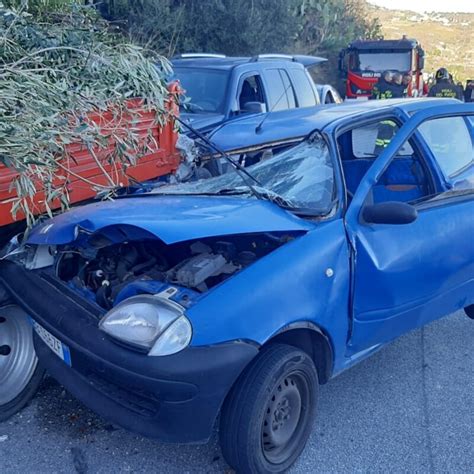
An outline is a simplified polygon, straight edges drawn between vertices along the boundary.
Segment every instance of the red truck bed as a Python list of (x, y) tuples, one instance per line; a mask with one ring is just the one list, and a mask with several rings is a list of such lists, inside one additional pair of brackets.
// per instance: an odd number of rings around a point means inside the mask
[[(115, 183), (128, 184), (128, 176), (140, 181), (144, 181), (168, 174), (176, 170), (179, 164), (179, 154), (175, 147), (178, 134), (174, 130), (174, 125), (171, 121), (161, 129), (155, 122), (155, 113), (138, 109), (138, 120), (135, 116), (133, 126), (137, 131), (140, 137), (149, 144), (149, 151), (138, 159), (136, 165), (128, 167), (127, 174), (119, 172), (103, 159), (113, 151), (114, 142), (106, 149), (102, 149), (98, 155), (99, 160), (109, 175), (113, 177)], [(97, 192), (92, 185), (86, 183), (76, 175), (100, 185), (107, 185), (107, 178), (85, 146), (79, 143), (66, 146), (70, 158), (63, 158), (60, 163), (68, 170), (63, 170), (58, 173), (58, 184), (67, 183), (71, 205), (94, 197)], [(12, 181), (18, 176), (17, 172), (0, 164), (0, 227), (24, 219), (24, 214), (19, 211), (14, 219), (11, 212), (12, 204), (17, 196), (16, 191), (11, 189)], [(38, 191), (29, 205), (37, 215), (45, 212), (44, 195), (43, 191)], [(104, 123), (113, 119), (111, 113), (106, 112), (100, 116), (93, 114), (87, 118), (97, 123)], [(59, 209), (61, 203), (57, 200), (50, 204), (51, 209)], [(147, 138), (151, 135), (155, 139), (151, 141)], [(41, 188), (40, 182), (36, 189)]]

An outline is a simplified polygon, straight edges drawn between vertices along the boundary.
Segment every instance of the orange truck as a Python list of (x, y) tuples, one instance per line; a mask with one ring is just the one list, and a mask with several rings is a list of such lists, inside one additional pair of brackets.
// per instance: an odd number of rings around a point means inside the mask
[[(135, 107), (133, 125), (136, 135), (147, 143), (147, 152), (137, 158), (136, 163), (128, 168), (126, 173), (119, 171), (105, 159), (114, 149), (115, 143), (111, 142), (106, 149), (101, 149), (98, 155), (100, 166), (83, 143), (76, 143), (67, 145), (66, 150), (67, 159), (63, 157), (61, 169), (58, 173), (58, 185), (66, 185), (71, 205), (94, 198), (98, 190), (92, 183), (99, 186), (107, 184), (107, 174), (114, 177), (114, 182), (126, 185), (132, 180), (141, 181), (151, 180), (166, 175), (175, 171), (179, 164), (179, 154), (176, 148), (177, 135), (172, 118), (161, 128), (157, 123), (154, 112), (146, 111), (140, 107), (140, 101), (135, 101)], [(24, 214), (19, 210), (14, 217), (11, 211), (17, 196), (13, 182), (19, 176), (17, 171), (0, 164), (0, 243), (2, 247), (14, 233), (25, 227)], [(45, 194), (41, 189), (41, 183), (37, 183), (36, 187), (38, 191), (29, 203), (34, 215), (40, 215), (46, 211)], [(106, 112), (102, 114), (89, 114), (88, 119), (93, 122), (101, 124), (114, 120), (111, 112)], [(54, 200), (48, 206), (54, 210), (60, 208), (60, 200)], [(170, 99), (170, 107), (177, 108)], [(176, 91), (170, 90), (170, 95)]]

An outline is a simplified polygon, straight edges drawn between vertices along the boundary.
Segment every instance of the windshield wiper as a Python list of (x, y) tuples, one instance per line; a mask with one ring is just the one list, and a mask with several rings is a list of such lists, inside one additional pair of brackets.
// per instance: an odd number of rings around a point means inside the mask
[(179, 118), (180, 117), (174, 117), (178, 122), (188, 128), (192, 132), (200, 139), (219, 154), (230, 163), (233, 168), (240, 177), (246, 186), (249, 188), (253, 195), (259, 199), (263, 199), (262, 197), (252, 184), (249, 181), (249, 179), (261, 187), (261, 183), (239, 163), (230, 157), (226, 152), (221, 149), (205, 136), (193, 127)]

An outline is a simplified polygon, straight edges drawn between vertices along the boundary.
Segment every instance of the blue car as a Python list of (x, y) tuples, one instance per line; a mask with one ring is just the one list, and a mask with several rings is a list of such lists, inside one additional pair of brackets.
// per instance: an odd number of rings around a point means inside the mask
[[(44, 368), (85, 404), (105, 418), (132, 431), (167, 442), (206, 442), (218, 423), (223, 454), (231, 467), (242, 473), (273, 473), (287, 470), (301, 453), (316, 420), (318, 387), (403, 334), (462, 308), (474, 319), (474, 105), (441, 99), (415, 99), (369, 102), (328, 107), (310, 116), (312, 131), (303, 141), (266, 160), (207, 180), (152, 188), (146, 192), (79, 207), (36, 226), (20, 246), (12, 242), (7, 257), (0, 262), (3, 306), (0, 323), (11, 336), (1, 341), (0, 376), (2, 383), (0, 413), (4, 418), (29, 397)], [(33, 347), (28, 319), (34, 327)], [(23, 355), (15, 365), (14, 353)]]

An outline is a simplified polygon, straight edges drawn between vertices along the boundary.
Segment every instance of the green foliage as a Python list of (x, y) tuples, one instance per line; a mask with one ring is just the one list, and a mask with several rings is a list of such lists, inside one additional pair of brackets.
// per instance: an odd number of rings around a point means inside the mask
[(297, 37), (297, 42), (300, 48), (310, 52), (330, 52), (344, 47), (351, 41), (358, 38), (375, 38), (380, 36), (381, 26), (377, 20), (371, 20), (367, 18), (366, 3), (360, 0), (301, 0), (295, 12), (299, 27)]
[(248, 55), (264, 51), (282, 51), (291, 48), (293, 38), (297, 31), (296, 18), (291, 14), (295, 5), (295, 0), (115, 0), (105, 0), (106, 7), (101, 9), (106, 18), (120, 22), (133, 38), (137, 38), (142, 42), (154, 47), (163, 54), (171, 55), (186, 52), (218, 52), (230, 55)]
[[(380, 35), (380, 22), (368, 18), (365, 0), (105, 0), (99, 7), (105, 17), (116, 22), (136, 40), (153, 48), (169, 57), (177, 53), (192, 52), (223, 53), (229, 55), (252, 55), (264, 52), (287, 52), (326, 55), (330, 60), (329, 64), (333, 70), (339, 49), (356, 38), (373, 38)], [(326, 80), (331, 79), (330, 69), (326, 68)]]
[(41, 14), (46, 12), (67, 10), (71, 4), (71, 0), (3, 0), (2, 4), (6, 7), (18, 10), (25, 10), (32, 14)]
[[(19, 178), (13, 183), (19, 198), (13, 205), (13, 213), (22, 208), (30, 225), (34, 221), (30, 200), (39, 188), (44, 189), (48, 209), (54, 199), (59, 200), (64, 208), (69, 202), (66, 179), (58, 181), (58, 176), (69, 174), (68, 144), (81, 142), (92, 155), (106, 176), (109, 188), (116, 186), (119, 174), (112, 176), (104, 170), (104, 160), (115, 165), (116, 169), (126, 169), (143, 150), (143, 145), (133, 127), (136, 110), (127, 100), (136, 97), (146, 97), (144, 105), (147, 109), (157, 111), (157, 121), (164, 122), (168, 114), (166, 104), (168, 97), (164, 76), (170, 70), (167, 61), (160, 56), (148, 54), (140, 47), (124, 42), (122, 37), (111, 31), (105, 21), (98, 18), (94, 9), (81, 7), (73, 3), (57, 11), (37, 10), (34, 16), (25, 11), (20, 12), (0, 6), (0, 162), (19, 172)], [(91, 112), (102, 113), (107, 110), (113, 112), (115, 120), (100, 127), (86, 118)], [(111, 142), (117, 143), (112, 153), (103, 158), (100, 152), (108, 147)], [(104, 187), (88, 182), (99, 190)], [(127, 120), (121, 120), (122, 116), (131, 117)]]

